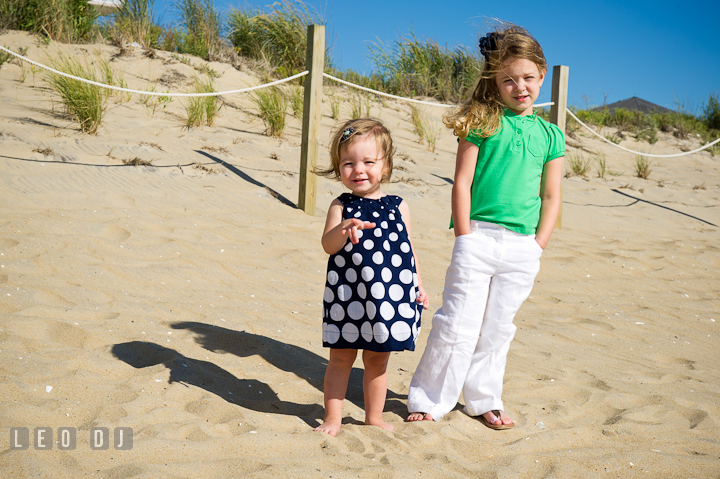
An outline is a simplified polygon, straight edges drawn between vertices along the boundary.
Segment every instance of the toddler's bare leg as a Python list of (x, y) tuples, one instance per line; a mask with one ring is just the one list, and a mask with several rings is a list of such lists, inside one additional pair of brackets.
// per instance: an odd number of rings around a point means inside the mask
[(351, 349), (330, 349), (330, 356), (324, 380), (324, 397), (325, 413), (323, 423), (314, 430), (324, 432), (334, 436), (339, 432), (341, 426), (342, 416), (342, 408), (347, 388), (349, 377), (352, 367), (357, 355), (357, 350)]
[(364, 350), (363, 355), (364, 369), (363, 386), (365, 405), (365, 424), (377, 426), (387, 430), (394, 430), (394, 427), (383, 420), (382, 415), (385, 403), (387, 392), (387, 366), (390, 354), (389, 352), (381, 353)]

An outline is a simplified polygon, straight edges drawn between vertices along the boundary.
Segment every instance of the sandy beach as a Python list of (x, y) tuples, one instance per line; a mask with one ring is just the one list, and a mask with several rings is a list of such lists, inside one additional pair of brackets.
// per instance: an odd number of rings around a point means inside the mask
[[(84, 135), (37, 72), (11, 61), (0, 68), (0, 476), (10, 478), (272, 478), (447, 478), (708, 478), (720, 475), (720, 157), (704, 152), (676, 158), (654, 159), (648, 180), (634, 176), (635, 157), (579, 130), (568, 136), (567, 153), (603, 154), (613, 175), (565, 178), (563, 184), (562, 223), (544, 254), (534, 290), (515, 318), (518, 329), (508, 360), (503, 401), (518, 425), (510, 431), (492, 431), (462, 411), (463, 400), (442, 422), (407, 423), (407, 391), (440, 301), (454, 236), (448, 228), (456, 139), (443, 127), (433, 154), (413, 133), (409, 104), (372, 99), (370, 113), (387, 124), (398, 146), (395, 174), (383, 191), (402, 196), (411, 206), (414, 242), (430, 302), (415, 352), (392, 353), (389, 368), (389, 389), (384, 419), (395, 426), (393, 433), (363, 425), (360, 360), (351, 376), (342, 431), (336, 438), (313, 431), (323, 417), (323, 377), (328, 355), (321, 342), (321, 307), (327, 258), (319, 242), (328, 205), (343, 191), (342, 184), (318, 177), (317, 212), (311, 216), (297, 208), (301, 120), (288, 114), (288, 126), (280, 139), (269, 138), (248, 94), (228, 95), (214, 127), (186, 129), (182, 101), (177, 99), (150, 115), (135, 98), (112, 97), (97, 135)], [(149, 59), (140, 48), (121, 54), (110, 45), (42, 45), (28, 33), (10, 32), (0, 36), (0, 44), (42, 63), (59, 54), (105, 57), (131, 88), (188, 91), (197, 70), (162, 51)], [(670, 155), (702, 146), (699, 141), (661, 133), (653, 146), (626, 135), (622, 147)], [(250, 70), (209, 62), (220, 75), (214, 85), (219, 92), (263, 83)], [(91, 428), (132, 428), (132, 450), (91, 448)], [(77, 430), (74, 450), (34, 448), (34, 428), (50, 428), (53, 444), (65, 427)], [(336, 123), (325, 100), (321, 131), (320, 163), (327, 164), (330, 131)], [(12, 447), (14, 427), (30, 430), (30, 448), (20, 451)], [(327, 85), (325, 91), (344, 97), (340, 118), (349, 119), (351, 90)], [(424, 109), (439, 129), (444, 108), (428, 107)], [(152, 162), (150, 166), (125, 165), (134, 158)]]

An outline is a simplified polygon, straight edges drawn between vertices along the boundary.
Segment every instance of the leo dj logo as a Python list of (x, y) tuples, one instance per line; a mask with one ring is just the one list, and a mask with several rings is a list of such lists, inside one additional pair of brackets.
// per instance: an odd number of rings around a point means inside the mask
[[(133, 430), (129, 427), (122, 427), (114, 428), (112, 436), (108, 427), (94, 427), (90, 429), (89, 443), (92, 450), (106, 450), (110, 448), (111, 439), (115, 450), (131, 450), (133, 446)], [(54, 435), (53, 429), (49, 427), (38, 427), (33, 430), (33, 445), (35, 450), (51, 450), (56, 442), (59, 450), (76, 450), (77, 430), (73, 427), (61, 427), (57, 429), (56, 441), (53, 441)], [(10, 450), (27, 450), (30, 446), (30, 430), (26, 427), (12, 427), (10, 431)]]

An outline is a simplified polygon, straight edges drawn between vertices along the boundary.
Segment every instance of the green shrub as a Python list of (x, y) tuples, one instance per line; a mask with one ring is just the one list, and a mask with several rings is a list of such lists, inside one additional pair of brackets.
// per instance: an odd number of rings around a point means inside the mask
[[(108, 90), (100, 87), (49, 72), (45, 74), (45, 79), (50, 86), (59, 96), (68, 113), (75, 117), (79, 123), (82, 131), (87, 133), (94, 134), (100, 125), (106, 109), (108, 94)], [(106, 78), (103, 73), (104, 67), (93, 66), (87, 62), (81, 63), (77, 59), (66, 57), (61, 54), (56, 58), (48, 58), (48, 63), (55, 69), (78, 77), (97, 82), (103, 82)]]
[(643, 140), (651, 144), (655, 144), (658, 140), (657, 134), (657, 130), (652, 128), (645, 128), (647, 129), (640, 130), (637, 134), (637, 140)]

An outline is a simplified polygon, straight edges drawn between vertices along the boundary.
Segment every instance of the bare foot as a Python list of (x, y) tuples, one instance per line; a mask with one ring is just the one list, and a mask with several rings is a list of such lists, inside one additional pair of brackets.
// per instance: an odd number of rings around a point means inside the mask
[(432, 421), (433, 419), (431, 415), (427, 413), (414, 412), (416, 413), (411, 413), (407, 418), (408, 423), (409, 422), (413, 422), (427, 420)]
[(314, 429), (314, 431), (327, 433), (333, 437), (337, 435), (340, 429), (341, 425), (341, 420), (334, 421), (336, 420), (327, 420), (321, 424), (321, 425)]
[(394, 431), (395, 427), (381, 419), (380, 420), (374, 421), (365, 421), (365, 425), (369, 425), (376, 426), (389, 431)]

